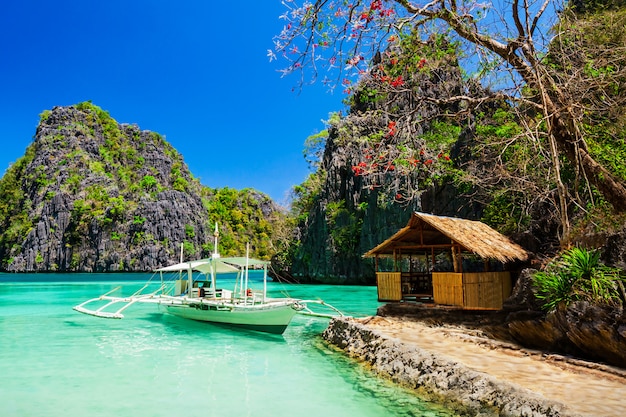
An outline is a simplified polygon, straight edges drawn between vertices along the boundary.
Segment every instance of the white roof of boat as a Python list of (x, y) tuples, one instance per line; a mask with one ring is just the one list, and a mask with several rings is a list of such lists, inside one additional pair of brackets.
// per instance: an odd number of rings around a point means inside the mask
[(225, 258), (209, 258), (191, 261), (180, 263), (157, 269), (158, 272), (163, 272), (186, 271), (190, 269), (204, 273), (210, 273), (212, 268), (214, 268), (216, 273), (221, 273), (236, 272), (247, 265), (251, 267), (254, 266), (269, 264), (270, 262), (252, 258), (240, 257), (227, 257)]
[(221, 258), (217, 258), (217, 260), (222, 262), (241, 267), (243, 267), (247, 264), (249, 266), (257, 266), (270, 264), (270, 261), (264, 261), (259, 259), (242, 257), (225, 257)]

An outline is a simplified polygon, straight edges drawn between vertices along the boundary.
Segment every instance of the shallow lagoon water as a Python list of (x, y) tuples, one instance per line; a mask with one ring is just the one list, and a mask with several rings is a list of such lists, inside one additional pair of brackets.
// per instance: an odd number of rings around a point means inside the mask
[[(0, 415), (8, 417), (45, 416), (49, 417), (100, 416), (257, 416), (290, 417), (296, 414), (333, 416), (443, 416), (454, 415), (436, 404), (423, 402), (413, 394), (378, 377), (343, 354), (327, 346), (320, 336), (327, 324), (325, 319), (297, 316), (282, 336), (269, 335), (185, 320), (161, 313), (156, 305), (138, 305), (127, 310), (123, 320), (101, 319), (74, 312), (72, 306), (122, 285), (121, 295), (129, 295), (139, 288), (150, 275), (58, 274), (0, 274), (0, 374), (3, 382), (0, 392)], [(365, 316), (374, 314), (378, 306), (375, 287), (308, 285), (287, 285), (268, 282), (269, 295), (287, 294), (299, 298), (321, 298), (352, 316)], [(251, 286), (261, 288), (261, 283), (255, 282)]]

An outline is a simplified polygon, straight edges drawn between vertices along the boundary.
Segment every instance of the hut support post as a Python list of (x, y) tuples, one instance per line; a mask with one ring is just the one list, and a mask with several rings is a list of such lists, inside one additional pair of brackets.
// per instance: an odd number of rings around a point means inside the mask
[(455, 274), (456, 273), (462, 273), (462, 257), (460, 249), (458, 246), (453, 244), (451, 248), (452, 260)]
[(431, 271), (434, 271), (435, 265), (436, 264), (435, 260), (434, 247), (431, 247), (431, 263), (432, 261)]
[(399, 272), (398, 267), (398, 254), (397, 250), (394, 249), (394, 270), (395, 272)]

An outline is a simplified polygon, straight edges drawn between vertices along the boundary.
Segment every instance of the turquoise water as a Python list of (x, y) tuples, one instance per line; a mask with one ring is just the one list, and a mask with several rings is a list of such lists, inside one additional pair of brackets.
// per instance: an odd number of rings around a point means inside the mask
[[(303, 413), (307, 416), (445, 416), (452, 415), (437, 405), (423, 402), (412, 394), (376, 376), (341, 353), (328, 347), (320, 336), (328, 320), (297, 316), (282, 336), (236, 330), (177, 318), (161, 313), (156, 305), (138, 305), (127, 310), (123, 320), (102, 319), (77, 313), (71, 307), (89, 298), (100, 295), (120, 285), (124, 285), (123, 295), (128, 295), (140, 288), (149, 275), (49, 274), (16, 275), (0, 274), (0, 417), (149, 416), (226, 416), (292, 416)], [(296, 286), (268, 283), (270, 295), (283, 293), (300, 298), (321, 298), (351, 315), (362, 316), (374, 314), (378, 305), (375, 287)]]

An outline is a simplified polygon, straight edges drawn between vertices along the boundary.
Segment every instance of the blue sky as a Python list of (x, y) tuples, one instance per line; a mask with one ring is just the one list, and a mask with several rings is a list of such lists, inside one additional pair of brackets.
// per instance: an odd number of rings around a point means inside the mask
[(269, 62), (266, 51), (272, 47), (272, 39), (284, 26), (278, 17), (284, 10), (279, 0), (244, 0), (236, 2), (131, 0), (88, 1), (83, 0), (25, 1), (4, 2), (0, 19), (0, 173), (21, 156), (34, 137), (40, 112), (58, 105), (69, 105), (89, 100), (107, 111), (120, 123), (136, 123), (140, 128), (161, 133), (183, 156), (192, 173), (209, 187), (253, 188), (268, 194), (279, 203), (285, 203), (288, 191), (306, 178), (309, 172), (302, 153), (305, 138), (323, 129), (329, 113), (340, 110), (342, 97), (339, 93), (331, 94), (321, 85), (306, 87), (300, 92), (292, 92), (296, 78), (281, 78), (277, 71), (283, 63)]

